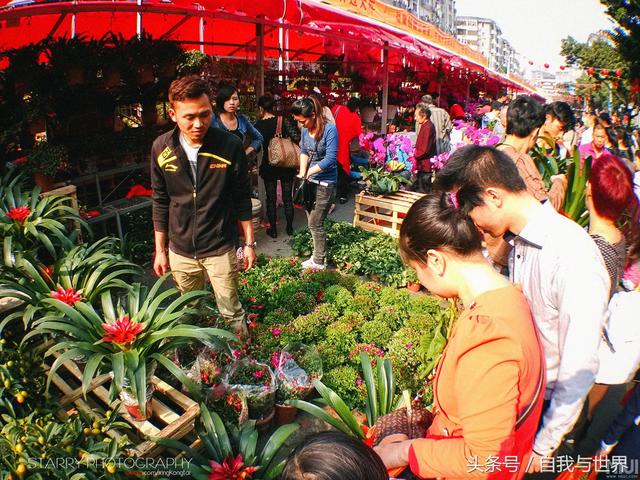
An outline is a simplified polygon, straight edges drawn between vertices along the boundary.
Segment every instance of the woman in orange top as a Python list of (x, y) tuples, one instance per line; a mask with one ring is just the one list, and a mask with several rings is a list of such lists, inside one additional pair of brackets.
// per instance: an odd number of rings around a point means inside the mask
[(467, 478), (518, 479), (524, 477), (541, 412), (544, 389), (544, 358), (527, 301), (522, 293), (494, 270), (483, 256), (480, 233), (467, 215), (458, 209), (455, 194), (440, 193), (424, 196), (411, 207), (402, 225), (400, 237), (400, 249), (405, 261), (415, 269), (422, 284), (437, 295), (448, 298), (460, 298), (465, 308), (455, 325), (434, 379), (434, 420), (425, 438), (411, 440), (403, 435), (392, 435), (384, 439), (376, 449), (388, 468), (409, 465), (412, 472), (420, 478)]

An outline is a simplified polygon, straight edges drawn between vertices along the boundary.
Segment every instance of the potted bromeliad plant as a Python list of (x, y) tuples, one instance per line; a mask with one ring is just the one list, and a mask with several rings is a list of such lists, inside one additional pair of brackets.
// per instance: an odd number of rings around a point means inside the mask
[(22, 164), (24, 171), (32, 174), (35, 182), (41, 189), (44, 192), (52, 190), (54, 186), (54, 180), (57, 172), (69, 169), (69, 156), (67, 147), (62, 145), (55, 145), (44, 141), (36, 144), (33, 148), (21, 162), (15, 161)]
[(57, 299), (70, 306), (80, 301), (95, 303), (103, 292), (117, 289), (126, 290), (130, 288), (131, 280), (142, 275), (143, 271), (140, 267), (123, 259), (118, 253), (119, 240), (110, 238), (104, 238), (90, 245), (84, 244), (75, 247), (51, 265), (45, 265), (38, 261), (18, 253), (12, 265), (5, 265), (0, 272), (0, 298), (13, 298), (23, 303), (13, 311), (8, 312), (0, 324), (0, 331), (15, 319), (22, 318), (25, 330), (29, 327), (31, 321), (39, 315), (46, 315), (47, 307), (42, 300), (49, 298)]
[(248, 412), (240, 416), (241, 422), (247, 419), (256, 420), (260, 428), (268, 425), (273, 418), (276, 389), (276, 384), (273, 372), (269, 366), (258, 362), (250, 358), (247, 357), (240, 359), (226, 367), (223, 382), (226, 392), (232, 394), (238, 393), (246, 400)]
[(24, 191), (20, 176), (16, 177), (0, 184), (0, 237), (2, 237), (2, 248), (4, 265), (12, 265), (17, 252), (27, 252), (31, 255), (37, 256), (42, 249), (53, 259), (58, 258), (61, 252), (70, 250), (74, 244), (78, 230), (69, 231), (65, 223), (88, 228), (78, 211), (70, 205), (71, 198), (61, 195), (40, 196), (41, 190), (38, 186), (32, 190)]
[(172, 439), (152, 438), (155, 442), (191, 456), (192, 461), (187, 464), (187, 473), (197, 480), (230, 480), (234, 479), (255, 480), (273, 480), (279, 478), (286, 463), (286, 459), (277, 460), (279, 451), (292, 434), (300, 428), (298, 424), (283, 425), (273, 432), (266, 442), (261, 440), (254, 421), (247, 421), (239, 427), (233, 426), (226, 427), (219, 415), (213, 411), (209, 411), (205, 405), (201, 405), (201, 414), (196, 426), (196, 432), (204, 448), (204, 452), (197, 451), (182, 443)]
[(111, 292), (103, 292), (101, 296), (101, 309), (97, 310), (88, 302), (80, 301), (71, 306), (56, 298), (43, 299), (43, 303), (58, 311), (55, 315), (48, 315), (34, 322), (35, 330), (41, 334), (55, 333), (62, 334), (68, 338), (54, 345), (46, 352), (45, 356), (61, 353), (50, 368), (47, 386), (62, 363), (75, 357), (86, 356), (87, 362), (83, 373), (82, 388), (85, 395), (92, 379), (102, 371), (111, 371), (113, 376), (110, 391), (112, 401), (118, 394), (131, 416), (137, 420), (144, 420), (151, 415), (150, 400), (154, 387), (152, 383), (153, 374), (158, 364), (163, 366), (197, 396), (197, 386), (168, 358), (175, 349), (194, 340), (202, 340), (217, 344), (238, 339), (232, 334), (223, 330), (179, 323), (184, 316), (198, 312), (188, 304), (211, 294), (204, 291), (192, 291), (181, 296), (176, 288), (160, 291), (169, 273), (159, 279), (150, 289), (134, 283), (125, 298), (116, 302)]
[(309, 395), (314, 389), (314, 382), (323, 378), (322, 361), (316, 348), (308, 346), (299, 342), (291, 342), (281, 351), (274, 352), (271, 361), (277, 381), (276, 410), (276, 424), (281, 425), (293, 422), (297, 413), (297, 408), (283, 403), (288, 400), (303, 399)]

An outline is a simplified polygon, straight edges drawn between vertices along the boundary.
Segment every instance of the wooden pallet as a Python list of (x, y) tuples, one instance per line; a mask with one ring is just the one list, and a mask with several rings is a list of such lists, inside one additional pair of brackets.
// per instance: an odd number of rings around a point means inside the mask
[[(119, 409), (122, 419), (131, 425), (132, 429), (126, 433), (129, 439), (135, 446), (131, 454), (140, 457), (156, 457), (163, 451), (164, 447), (146, 439), (150, 437), (170, 438), (177, 440), (187, 436), (194, 428), (194, 423), (200, 412), (200, 405), (154, 375), (152, 380), (155, 390), (152, 400), (152, 417), (146, 421), (136, 421), (127, 412), (124, 406), (120, 404)], [(57, 415), (63, 420), (67, 419), (73, 409), (86, 411), (90, 416), (95, 408), (115, 410), (119, 402), (109, 402), (110, 374), (104, 374), (97, 377), (90, 383), (86, 398), (82, 395), (82, 369), (74, 362), (68, 359), (53, 376), (50, 393), (58, 396), (61, 409)], [(126, 432), (108, 431), (109, 436), (117, 440)], [(50, 367), (57, 355), (45, 359)]]
[(358, 194), (355, 198), (355, 209), (353, 225), (369, 231), (382, 232), (390, 235), (394, 237), (399, 237), (400, 227), (406, 214), (415, 201), (416, 201), (425, 194), (407, 191), (399, 191), (394, 193), (381, 196), (373, 196), (364, 192)]

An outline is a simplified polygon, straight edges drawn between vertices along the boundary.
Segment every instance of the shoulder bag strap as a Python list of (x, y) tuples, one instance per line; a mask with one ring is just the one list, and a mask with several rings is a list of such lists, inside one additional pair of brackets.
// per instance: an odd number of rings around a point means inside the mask
[(278, 116), (277, 119), (277, 123), (275, 135), (277, 137), (281, 137), (282, 135), (282, 128), (283, 118), (282, 116)]
[(516, 421), (515, 430), (518, 430), (526, 421), (533, 411), (537, 403), (539, 398), (543, 391), (545, 372), (544, 361), (540, 369), (540, 373), (537, 385), (537, 388), (533, 398), (527, 406), (518, 416)]

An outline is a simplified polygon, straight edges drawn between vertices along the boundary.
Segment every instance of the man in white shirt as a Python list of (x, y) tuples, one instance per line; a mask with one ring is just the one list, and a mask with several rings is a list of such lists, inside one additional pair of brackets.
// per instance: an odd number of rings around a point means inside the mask
[(598, 349), (609, 296), (610, 280), (598, 249), (586, 231), (576, 223), (556, 212), (549, 202), (540, 203), (529, 193), (513, 162), (503, 153), (493, 148), (470, 145), (456, 151), (438, 175), (438, 183), (447, 190), (457, 190), (458, 205), (466, 210), (479, 228), (495, 237), (505, 236), (513, 246), (509, 261), (510, 279), (521, 286), (530, 305), (544, 347), (547, 367), (547, 383), (545, 398), (548, 404), (536, 436), (532, 461), (526, 467), (532, 473), (540, 472), (541, 458), (567, 453), (560, 446), (577, 421), (598, 369)]

